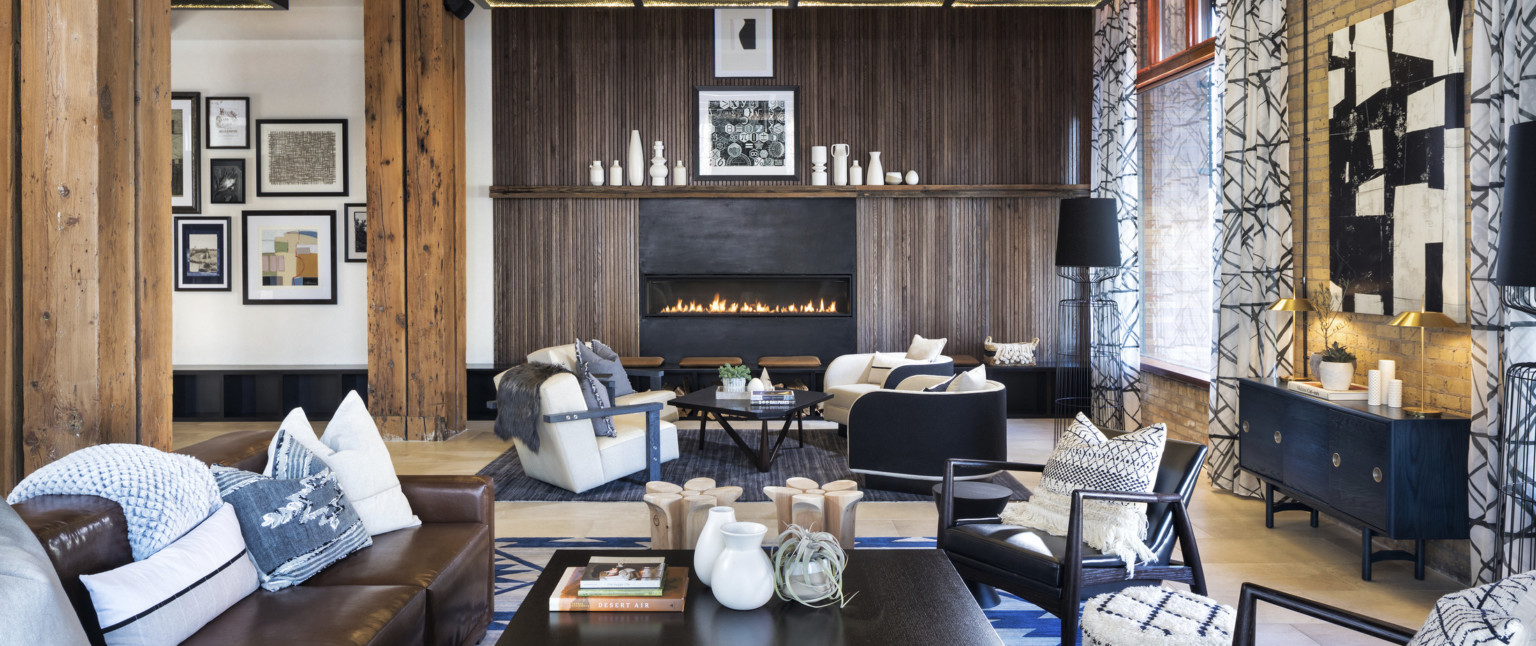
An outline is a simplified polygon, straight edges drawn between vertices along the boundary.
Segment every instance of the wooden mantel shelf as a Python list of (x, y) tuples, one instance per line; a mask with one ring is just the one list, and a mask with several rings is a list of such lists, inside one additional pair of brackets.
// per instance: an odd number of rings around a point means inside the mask
[(673, 198), (1017, 198), (1042, 197), (1081, 197), (1089, 195), (1087, 185), (1073, 184), (920, 185), (870, 186), (815, 186), (796, 184), (779, 185), (698, 185), (657, 187), (645, 186), (491, 186), (489, 193), (493, 199), (642, 199)]

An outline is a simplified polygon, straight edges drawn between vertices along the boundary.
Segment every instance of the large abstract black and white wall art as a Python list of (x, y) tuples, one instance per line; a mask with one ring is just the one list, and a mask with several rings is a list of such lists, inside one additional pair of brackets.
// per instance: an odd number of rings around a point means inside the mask
[(1466, 321), (1465, 144), (1461, 0), (1418, 0), (1333, 33), (1330, 38), (1329, 78), (1330, 130), (1330, 277), (1343, 294), (1344, 311), (1388, 315), (1413, 310), (1441, 311), (1459, 321)]

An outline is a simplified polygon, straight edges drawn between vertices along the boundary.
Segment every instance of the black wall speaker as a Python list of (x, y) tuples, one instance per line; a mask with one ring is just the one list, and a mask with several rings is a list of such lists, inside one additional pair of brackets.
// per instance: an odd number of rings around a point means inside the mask
[(443, 0), (444, 7), (449, 12), (462, 20), (466, 19), (474, 9), (474, 5), (471, 0)]

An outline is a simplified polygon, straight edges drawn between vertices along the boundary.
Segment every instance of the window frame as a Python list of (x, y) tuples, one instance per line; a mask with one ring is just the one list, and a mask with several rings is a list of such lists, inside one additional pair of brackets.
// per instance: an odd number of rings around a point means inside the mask
[(1214, 61), (1215, 45), (1213, 17), (1200, 10), (1201, 0), (1184, 0), (1186, 24), (1184, 49), (1174, 52), (1162, 52), (1160, 11), (1163, 3), (1158, 0), (1147, 0), (1146, 23), (1143, 27), (1142, 37), (1146, 38), (1148, 59), (1138, 71), (1137, 90), (1147, 89), (1166, 82)]

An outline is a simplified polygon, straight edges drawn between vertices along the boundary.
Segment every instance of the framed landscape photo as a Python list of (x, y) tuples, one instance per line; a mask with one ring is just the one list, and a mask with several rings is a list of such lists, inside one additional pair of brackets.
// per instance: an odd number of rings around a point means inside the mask
[(798, 180), (797, 140), (798, 86), (695, 86), (694, 131), (696, 135), (693, 156), (696, 180)]
[(311, 197), (330, 196), (342, 197), (348, 195), (348, 154), (347, 121), (343, 119), (278, 119), (256, 121), (257, 181), (257, 197), (307, 196)]
[(719, 77), (773, 77), (774, 52), (772, 17), (772, 10), (765, 8), (745, 9), (714, 9), (714, 76)]
[(201, 209), (199, 186), (200, 180), (200, 143), (199, 139), (200, 125), (199, 115), (200, 95), (194, 92), (173, 92), (171, 101), (172, 199), (172, 213), (199, 213)]
[(201, 217), (181, 216), (173, 218), (175, 237), (175, 255), (177, 267), (174, 289), (178, 291), (231, 291), (229, 250), (231, 217)]
[(210, 159), (210, 204), (244, 204), (246, 200), (246, 190), (245, 179), (246, 159), (231, 158), (227, 159)]
[(324, 210), (294, 210), (290, 211), (242, 211), (244, 304), (335, 304), (337, 299), (335, 242), (336, 212)]
[(207, 97), (205, 105), (206, 131), (206, 147), (210, 149), (250, 149), (250, 138), (249, 97)]
[(366, 204), (356, 203), (344, 204), (342, 227), (344, 231), (344, 262), (367, 262), (367, 215)]

